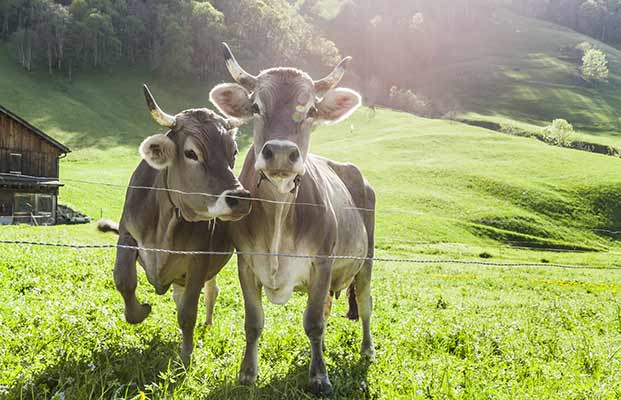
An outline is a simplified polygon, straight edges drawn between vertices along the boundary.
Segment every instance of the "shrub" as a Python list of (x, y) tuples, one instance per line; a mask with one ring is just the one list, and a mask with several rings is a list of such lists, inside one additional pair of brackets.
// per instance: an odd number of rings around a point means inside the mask
[(583, 54), (590, 50), (594, 48), (593, 44), (585, 41), (576, 45), (575, 48), (581, 51), (582, 53)]
[(404, 111), (425, 117), (433, 117), (433, 112), (432, 107), (429, 101), (425, 98), (415, 94), (411, 89), (401, 89), (395, 86), (392, 86), (389, 94), (390, 100), (390, 104), (392, 108)]
[(568, 146), (572, 143), (574, 134), (574, 129), (572, 125), (567, 121), (563, 119), (555, 119), (552, 124), (542, 129), (542, 133), (547, 141), (552, 144), (564, 147)]
[(606, 55), (603, 51), (593, 48), (586, 51), (582, 59), (583, 64), (581, 69), (582, 75), (587, 81), (605, 81), (608, 77), (609, 72), (608, 67), (608, 63)]

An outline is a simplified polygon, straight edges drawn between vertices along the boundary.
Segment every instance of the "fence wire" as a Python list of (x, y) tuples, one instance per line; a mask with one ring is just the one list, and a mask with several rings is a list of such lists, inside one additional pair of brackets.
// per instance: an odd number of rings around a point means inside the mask
[[(545, 263), (501, 263), (485, 261), (454, 259), (438, 260), (428, 260), (405, 258), (385, 258), (377, 257), (371, 258), (346, 255), (309, 255), (278, 253), (244, 252), (188, 251), (152, 248), (147, 248), (136, 246), (118, 245), (76, 244), (13, 240), (0, 240), (0, 244), (28, 245), (71, 248), (79, 250), (88, 249), (118, 249), (122, 248), (135, 250), (183, 255), (234, 255), (265, 256), (314, 259), (351, 260), (405, 263), (416, 264), (453, 264), (476, 265), (506, 267), (548, 267), (574, 269), (580, 269), (621, 270), (621, 267), (572, 265)], [(152, 187), (153, 186), (127, 185), (78, 179), (65, 178), (64, 181), (107, 187), (112, 187), (122, 189), (149, 190), (173, 193), (186, 196), (199, 196), (217, 198), (221, 195), (198, 192), (187, 192), (175, 189)], [(562, 248), (541, 247), (539, 242), (514, 242), (500, 247), (557, 252), (587, 252), (587, 250)], [(253, 197), (249, 198), (244, 197), (228, 196), (235, 198), (273, 204), (327, 208), (326, 204), (307, 203), (292, 201), (279, 201)], [(390, 238), (378, 238), (378, 240), (395, 241), (406, 243), (429, 245), (447, 244), (458, 245), (468, 245), (463, 243), (436, 241), (409, 241), (404, 239)], [(434, 218), (455, 219), (449, 217), (435, 216), (421, 211), (398, 209), (383, 209), (379, 212), (388, 213), (419, 215), (427, 215)], [(567, 227), (569, 228), (613, 235), (621, 235), (621, 230), (612, 230), (597, 228)], [(374, 213), (378, 210), (359, 207), (343, 207), (343, 209)], [(21, 175), (25, 177), (42, 181), (58, 181), (58, 178)], [(531, 244), (538, 246), (519, 246)]]
[(192, 256), (203, 255), (226, 255), (251, 256), (280, 257), (302, 259), (319, 259), (365, 261), (416, 264), (439, 264), (472, 265), (495, 267), (512, 267), (551, 268), (585, 270), (617, 270), (621, 271), (621, 267), (561, 264), (549, 263), (509, 262), (505, 263), (474, 260), (452, 259), (424, 259), (389, 257), (367, 257), (348, 255), (315, 255), (245, 251), (235, 251), (231, 252), (221, 251), (188, 251), (154, 248), (117, 244), (83, 244), (55, 243), (36, 241), (10, 240), (0, 240), (0, 244), (27, 246), (37, 246), (63, 248), (68, 248), (78, 250), (111, 249), (124, 249), (140, 251)]
[[(121, 189), (148, 190), (173, 193), (186, 196), (200, 196), (214, 198), (218, 198), (220, 195), (201, 192), (187, 192), (175, 189), (163, 188), (126, 184), (128, 185), (79, 179), (63, 178), (64, 181), (107, 187), (113, 187)], [(465, 222), (455, 218), (433, 215), (422, 211), (393, 208), (382, 208), (381, 210), (358, 207), (343, 207), (340, 209), (355, 210), (363, 212), (376, 212), (396, 214), (403, 214), (423, 216), (427, 216), (433, 218), (439, 218), (449, 220), (455, 220), (461, 222)], [(249, 200), (271, 204), (290, 205), (324, 208), (329, 207), (324, 204), (297, 202), (293, 201), (281, 201), (252, 197), (242, 197), (230, 195), (228, 197), (244, 200)], [(566, 228), (601, 233), (612, 235), (621, 235), (621, 230), (613, 230), (602, 228), (587, 228), (570, 226)], [(26, 178), (37, 179), (43, 181), (59, 181), (59, 178), (44, 177), (25, 175), (19, 175)], [(0, 174), (0, 182), (2, 175), (4, 174)]]

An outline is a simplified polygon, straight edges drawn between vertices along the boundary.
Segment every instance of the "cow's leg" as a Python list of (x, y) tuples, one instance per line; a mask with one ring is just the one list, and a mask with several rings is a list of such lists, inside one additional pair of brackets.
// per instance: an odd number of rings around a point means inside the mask
[(370, 330), (370, 325), (373, 303), (371, 293), (371, 283), (372, 261), (370, 260), (366, 260), (361, 270), (355, 277), (355, 295), (358, 307), (359, 314), (362, 321), (362, 325), (363, 337), (361, 349), (362, 354), (372, 359), (375, 357), (375, 352), (372, 338)]
[(197, 316), (198, 303), (205, 276), (205, 274), (198, 269), (190, 269), (186, 275), (185, 289), (180, 300), (180, 308), (178, 305), (178, 322), (183, 336), (183, 340), (181, 348), (181, 358), (185, 366), (189, 364), (193, 350), (193, 337)]
[[(114, 270), (114, 276), (116, 287), (123, 297), (125, 305), (125, 317), (126, 321), (132, 324), (137, 324), (143, 321), (149, 314), (152, 307), (148, 304), (140, 304), (137, 300), (135, 292), (137, 285), (136, 261), (138, 256), (138, 251), (132, 249), (120, 248), (117, 250)], [(118, 244), (128, 246), (137, 246), (137, 243), (129, 234), (125, 233), (118, 238)]]
[(206, 309), (206, 325), (213, 325), (213, 314), (216, 301), (220, 291), (219, 287), (217, 285), (216, 278), (215, 275), (212, 279), (205, 282), (204, 289), (204, 298)]
[(330, 286), (332, 261), (323, 260), (312, 264), (307, 307), (304, 314), (304, 329), (310, 341), (311, 349), (311, 359), (309, 371), (309, 382), (308, 389), (313, 393), (319, 395), (329, 395), (332, 391), (332, 386), (328, 377), (323, 354), (325, 323), (324, 313), (326, 300), (329, 296), (329, 290)]
[(246, 385), (251, 385), (255, 383), (258, 375), (258, 340), (262, 332), (264, 325), (264, 313), (261, 298), (261, 292), (262, 286), (252, 271), (243, 258), (239, 258), (238, 264), (239, 276), (244, 299), (245, 311), (245, 324), (246, 346), (243, 360), (240, 367), (239, 378), (240, 383)]
[(176, 283), (173, 283), (172, 288), (172, 297), (175, 303), (177, 310), (178, 313), (180, 313), (182, 308), (183, 302), (183, 298), (185, 290), (185, 287), (180, 285)]

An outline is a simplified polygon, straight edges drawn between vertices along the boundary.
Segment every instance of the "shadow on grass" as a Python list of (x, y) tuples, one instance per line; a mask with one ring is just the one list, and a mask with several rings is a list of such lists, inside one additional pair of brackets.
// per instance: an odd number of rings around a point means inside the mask
[[(203, 399), (207, 400), (230, 399), (314, 399), (318, 398), (305, 390), (308, 379), (308, 365), (298, 365), (293, 367), (283, 376), (275, 376), (268, 382), (262, 382), (260, 377), (257, 386), (243, 386), (236, 382), (227, 381), (212, 391)], [(358, 357), (357, 361), (338, 360), (333, 358), (333, 363), (337, 366), (327, 369), (333, 386), (333, 392), (330, 398), (337, 399), (362, 399), (371, 398), (368, 388), (367, 377), (370, 362), (366, 359)]]
[[(8, 399), (41, 399), (52, 398), (57, 393), (63, 393), (60, 398), (125, 398), (143, 389), (147, 385), (166, 385), (165, 391), (171, 391), (183, 382), (185, 374), (182, 367), (177, 368), (179, 342), (155, 336), (141, 348), (111, 346), (103, 350), (84, 356), (61, 354), (56, 362), (37, 373), (29, 381), (18, 380), (8, 388)], [(169, 379), (170, 370), (179, 375), (178, 379)]]

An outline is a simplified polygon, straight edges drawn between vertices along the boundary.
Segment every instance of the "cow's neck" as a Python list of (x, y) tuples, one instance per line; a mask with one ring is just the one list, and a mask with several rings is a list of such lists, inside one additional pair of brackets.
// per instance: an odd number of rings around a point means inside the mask
[[(283, 248), (283, 238), (291, 235), (290, 229), (293, 227), (289, 225), (294, 220), (295, 204), (297, 196), (297, 189), (292, 193), (280, 193), (272, 183), (264, 179), (260, 184), (256, 193), (256, 197), (267, 201), (260, 202), (260, 208), (266, 223), (265, 225), (267, 239), (270, 253), (275, 254), (279, 254), (291, 251), (291, 249)], [(270, 275), (272, 282), (272, 287), (277, 287), (276, 281), (279, 270), (279, 258), (275, 256), (269, 258)]]
[(153, 208), (157, 213), (157, 224), (156, 228), (157, 234), (160, 240), (163, 240), (163, 243), (172, 247), (174, 238), (173, 232), (178, 225), (184, 221), (179, 217), (174, 204), (170, 195), (169, 188), (167, 182), (167, 171), (165, 168), (158, 176), (154, 184), (154, 187), (165, 190), (156, 190), (155, 192)]

